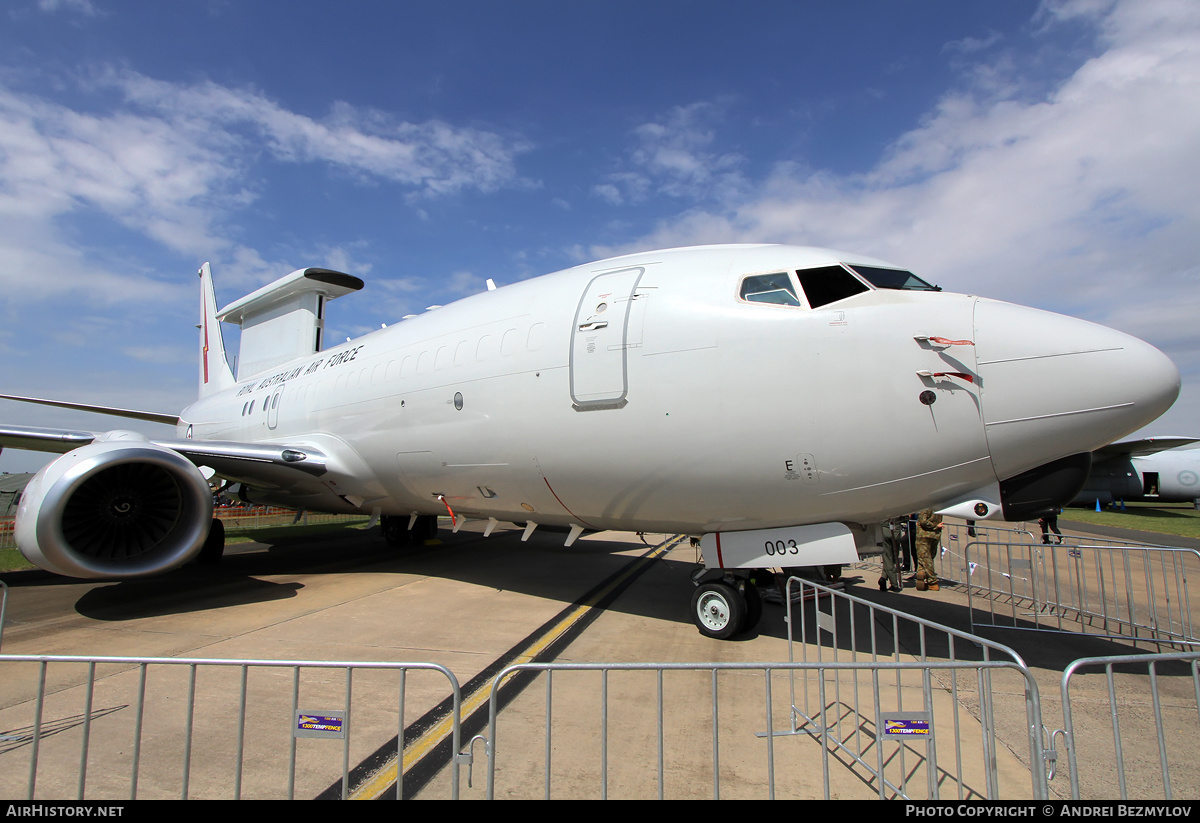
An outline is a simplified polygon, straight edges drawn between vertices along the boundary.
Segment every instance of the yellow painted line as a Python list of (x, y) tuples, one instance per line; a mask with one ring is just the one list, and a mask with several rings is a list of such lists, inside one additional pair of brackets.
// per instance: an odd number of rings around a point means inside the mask
[[(558, 639), (602, 599), (646, 563), (654, 560), (677, 545), (685, 538), (681, 534), (665, 541), (588, 601), (575, 607), (539, 639), (532, 642), (509, 666), (531, 662), (547, 647)], [(453, 732), (452, 712), (445, 716), (405, 748), (403, 757), (404, 771), (408, 770)], [(358, 787), (348, 798), (354, 800), (377, 800), (391, 788), (398, 778), (396, 760), (394, 756), (386, 766)], [(490, 698), (491, 682), (479, 686), (474, 692), (463, 699), (460, 717), (468, 717)]]

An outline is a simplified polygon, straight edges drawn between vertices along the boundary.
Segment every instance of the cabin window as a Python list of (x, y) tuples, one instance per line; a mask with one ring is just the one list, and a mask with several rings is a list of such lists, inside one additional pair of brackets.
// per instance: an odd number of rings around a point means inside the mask
[(506, 331), (502, 336), (500, 352), (502, 356), (507, 356), (512, 355), (515, 350), (516, 342), (518, 331), (514, 328)]
[(795, 288), (789, 275), (785, 272), (748, 276), (742, 282), (739, 297), (748, 302), (765, 303), (798, 307), (802, 305), (796, 293)]
[(927, 282), (910, 272), (904, 270), (884, 268), (852, 264), (845, 264), (869, 282), (878, 289), (929, 291), (940, 291), (940, 288)]
[(797, 272), (801, 287), (811, 307), (817, 308), (869, 290), (868, 286), (841, 266), (835, 265), (801, 270)]
[(543, 345), (545, 334), (545, 324), (539, 322), (532, 325), (529, 330), (527, 340), (527, 347), (529, 351), (537, 351)]
[(496, 345), (495, 338), (491, 335), (485, 334), (479, 340), (476, 352), (476, 360), (481, 362), (490, 358), (495, 352)]

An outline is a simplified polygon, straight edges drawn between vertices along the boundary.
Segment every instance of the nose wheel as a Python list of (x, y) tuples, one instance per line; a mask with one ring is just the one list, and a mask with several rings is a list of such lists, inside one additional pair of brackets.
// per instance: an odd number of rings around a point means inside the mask
[(726, 639), (732, 636), (740, 629), (745, 610), (745, 604), (740, 594), (731, 586), (722, 582), (716, 582), (699, 585), (692, 596), (692, 613), (694, 621), (702, 634), (718, 639)]
[(752, 629), (758, 623), (762, 613), (761, 599), (753, 583), (745, 582), (745, 593), (741, 592), (733, 585), (720, 580), (699, 584), (692, 596), (692, 619), (701, 633), (715, 639), (727, 639), (740, 632)]

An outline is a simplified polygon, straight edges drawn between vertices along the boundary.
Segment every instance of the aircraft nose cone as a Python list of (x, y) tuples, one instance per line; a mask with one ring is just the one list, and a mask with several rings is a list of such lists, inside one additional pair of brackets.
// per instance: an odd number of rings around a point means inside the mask
[(975, 314), (977, 367), (980, 375), (982, 406), (988, 445), (998, 478), (1002, 480), (1067, 455), (1093, 450), (1122, 437), (1156, 419), (1173, 404), (1180, 390), (1180, 374), (1174, 363), (1159, 350), (1137, 338), (1109, 328), (1070, 317), (1006, 303), (980, 299)]

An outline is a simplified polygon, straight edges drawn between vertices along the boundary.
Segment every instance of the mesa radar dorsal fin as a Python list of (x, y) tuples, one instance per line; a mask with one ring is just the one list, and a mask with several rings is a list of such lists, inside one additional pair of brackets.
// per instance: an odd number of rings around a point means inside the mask
[(295, 271), (234, 302), (216, 314), (218, 320), (241, 326), (241, 333), (237, 375), (240, 380), (290, 360), (312, 354), (323, 349), (324, 316), (325, 302), (360, 289), (365, 285), (359, 277), (327, 269), (311, 267)]

